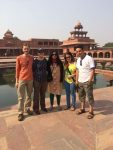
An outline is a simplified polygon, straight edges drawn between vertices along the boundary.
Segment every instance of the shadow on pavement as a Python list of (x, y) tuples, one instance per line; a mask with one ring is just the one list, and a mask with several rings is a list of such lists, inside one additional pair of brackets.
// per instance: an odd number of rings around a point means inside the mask
[(100, 114), (106, 115), (113, 114), (113, 102), (108, 100), (97, 100), (96, 99), (95, 104), (94, 110), (97, 111), (99, 111)]

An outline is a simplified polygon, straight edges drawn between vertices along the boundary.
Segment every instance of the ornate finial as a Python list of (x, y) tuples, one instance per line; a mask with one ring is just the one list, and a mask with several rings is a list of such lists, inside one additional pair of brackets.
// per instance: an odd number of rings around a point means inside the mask
[(80, 21), (78, 21), (74, 28), (77, 29), (82, 29), (83, 27)]

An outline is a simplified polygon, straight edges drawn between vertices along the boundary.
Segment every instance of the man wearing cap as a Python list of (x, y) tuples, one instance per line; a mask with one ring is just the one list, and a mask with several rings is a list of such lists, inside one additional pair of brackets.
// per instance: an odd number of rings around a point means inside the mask
[(39, 50), (38, 48), (37, 54), (38, 52), (38, 57), (34, 60), (33, 65), (33, 75), (34, 79), (33, 83), (34, 87), (34, 92), (33, 105), (33, 109), (35, 113), (35, 114), (39, 115), (40, 113), (39, 108), (41, 105), (41, 110), (45, 112), (47, 112), (47, 110), (45, 104), (45, 95), (47, 87), (47, 61), (44, 55), (44, 50), (40, 48)]

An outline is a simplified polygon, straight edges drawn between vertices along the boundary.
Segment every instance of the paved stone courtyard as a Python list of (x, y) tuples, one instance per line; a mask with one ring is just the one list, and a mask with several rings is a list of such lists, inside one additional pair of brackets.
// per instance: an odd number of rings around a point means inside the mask
[[(47, 98), (48, 113), (41, 113), (41, 115), (36, 115), (28, 117), (27, 114), (24, 121), (18, 123), (17, 117), (18, 113), (17, 112), (17, 106), (13, 106), (7, 109), (1, 109), (0, 112), (0, 150), (113, 150), (113, 87), (109, 87), (105, 88), (94, 90), (95, 104), (95, 117), (90, 120), (87, 119), (88, 109), (87, 105), (86, 108), (87, 112), (79, 116), (75, 114), (79, 107), (79, 102), (77, 99), (77, 110), (73, 112), (68, 110), (57, 111), (56, 107), (53, 112), (49, 112), (49, 102)], [(65, 96), (62, 96), (62, 103), (63, 109), (65, 104)]]

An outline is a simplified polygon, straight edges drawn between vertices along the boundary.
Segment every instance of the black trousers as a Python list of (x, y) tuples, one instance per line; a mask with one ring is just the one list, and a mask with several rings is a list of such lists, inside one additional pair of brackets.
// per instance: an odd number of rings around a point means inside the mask
[[(50, 103), (52, 107), (54, 103), (54, 94), (50, 93)], [(56, 95), (57, 100), (57, 104), (59, 107), (60, 103), (61, 95)]]
[(34, 92), (33, 103), (33, 108), (34, 112), (35, 112), (39, 111), (39, 107), (41, 107), (41, 109), (44, 109), (46, 107), (45, 104), (45, 95), (47, 87), (47, 82), (39, 82), (35, 80), (34, 80), (33, 84), (34, 88)]

